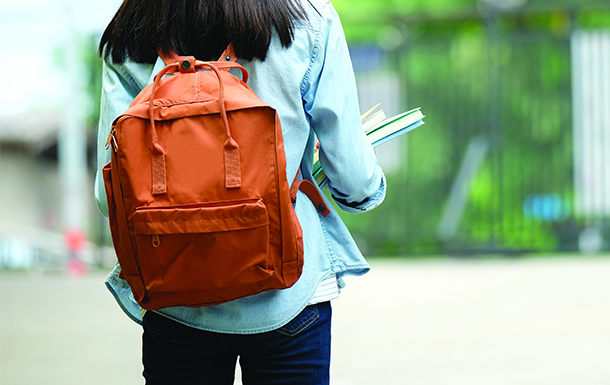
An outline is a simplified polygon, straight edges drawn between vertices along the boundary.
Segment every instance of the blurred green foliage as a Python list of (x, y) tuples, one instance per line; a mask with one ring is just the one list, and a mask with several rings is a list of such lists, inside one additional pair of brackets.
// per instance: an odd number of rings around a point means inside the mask
[(83, 55), (83, 63), (85, 70), (86, 78), (85, 80), (86, 92), (89, 96), (89, 100), (85, 123), (87, 128), (91, 132), (96, 132), (97, 130), (100, 112), (100, 105), (102, 81), (102, 61), (97, 52), (99, 42), (96, 36), (87, 36), (82, 43), (83, 48), (81, 51)]
[[(523, 1), (515, 0), (511, 1), (503, 0), (387, 0), (383, 1), (361, 0), (332, 0), (334, 7), (340, 15), (349, 44), (373, 43), (383, 36), (384, 29), (389, 25), (409, 26), (409, 20), (426, 19), (453, 18), (465, 15), (478, 13), (484, 9), (489, 9), (489, 4), (522, 4), (515, 9), (569, 9), (577, 7), (592, 10), (579, 12), (579, 24), (594, 28), (599, 27), (607, 27), (610, 23), (608, 13), (598, 12), (599, 7), (607, 8), (607, 1), (603, 0), (527, 0)], [(545, 20), (542, 24), (549, 24)], [(466, 24), (459, 27), (467, 27)]]
[[(397, 73), (404, 87), (405, 110), (420, 105), (426, 116), (427, 125), (402, 138), (407, 152), (400, 172), (388, 176), (388, 195), (384, 204), (376, 210), (361, 217), (342, 215), (348, 226), (370, 255), (409, 255), (442, 253), (449, 250), (524, 251), (575, 250), (579, 231), (586, 223), (586, 218), (575, 218), (571, 208), (573, 195), (572, 95), (571, 91), (570, 34), (573, 29), (610, 29), (610, 6), (579, 8), (579, 2), (570, 1), (547, 3), (530, 1), (524, 11), (499, 12), (489, 18), (477, 12), (473, 1), (454, 2), (430, 1), (425, 4), (397, 1), (386, 3), (334, 1), (346, 27), (351, 44), (375, 44), (379, 36), (383, 36), (384, 23), (392, 22), (405, 35), (401, 45), (389, 52), (390, 71)], [(437, 230), (453, 184), (469, 144), (476, 138), (484, 138), (489, 144), (488, 152), (465, 192), (467, 200), (454, 237), (444, 241), (439, 238)], [(560, 204), (553, 209), (556, 217), (548, 218), (528, 215), (526, 207), (529, 198), (556, 196)], [(459, 17), (447, 16), (454, 11)], [(413, 14), (423, 15), (419, 21)], [(403, 20), (398, 14), (407, 13)]]

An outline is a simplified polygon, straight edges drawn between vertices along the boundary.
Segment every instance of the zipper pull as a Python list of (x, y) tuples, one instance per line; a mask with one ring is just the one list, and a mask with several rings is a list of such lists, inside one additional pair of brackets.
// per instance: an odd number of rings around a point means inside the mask
[(115, 135), (116, 131), (114, 127), (113, 127), (109, 135), (105, 145), (105, 149), (108, 150), (111, 144), (116, 152), (118, 149), (118, 145), (116, 141)]
[(152, 246), (156, 248), (160, 246), (160, 238), (158, 234), (153, 234), (152, 237)]

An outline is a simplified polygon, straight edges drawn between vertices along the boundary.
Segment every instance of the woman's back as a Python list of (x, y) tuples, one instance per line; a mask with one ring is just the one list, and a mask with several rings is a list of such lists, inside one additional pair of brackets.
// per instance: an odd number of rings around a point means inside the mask
[[(293, 42), (287, 46), (274, 28), (263, 61), (254, 57), (247, 60), (237, 52), (238, 60), (249, 72), (248, 84), (259, 97), (277, 110), (281, 122), (287, 160), (286, 172), (289, 181), (300, 171), (301, 176), (312, 181), (313, 156), (318, 140), (320, 160), (328, 178), (328, 187), (339, 208), (351, 213), (362, 213), (380, 205), (385, 196), (385, 178), (362, 131), (355, 81), (345, 37), (337, 13), (328, 0), (303, 0), (297, 4), (304, 14), (294, 19)], [(162, 309), (158, 313), (170, 319), (197, 329), (224, 334), (256, 334), (276, 330), (298, 319), (302, 310), (337, 297), (345, 276), (365, 274), (370, 268), (335, 209), (326, 217), (321, 217), (306, 196), (298, 193), (295, 210), (303, 231), (305, 267), (296, 285), (288, 289), (271, 291), (214, 306), (195, 308), (174, 307)], [(113, 62), (110, 54), (104, 64), (104, 77), (98, 143), (98, 173), (96, 181), (96, 198), (101, 211), (107, 214), (107, 205), (100, 170), (110, 159), (104, 148), (113, 120), (126, 109), (139, 91), (152, 81), (154, 75), (165, 66), (157, 55), (148, 63), (139, 63), (129, 60), (119, 63)], [(125, 312), (136, 322), (143, 322), (139, 307), (133, 299), (129, 286), (119, 277), (120, 265), (108, 276), (107, 285)], [(321, 294), (320, 287), (335, 287), (331, 292)], [(300, 383), (323, 383), (304, 380)]]

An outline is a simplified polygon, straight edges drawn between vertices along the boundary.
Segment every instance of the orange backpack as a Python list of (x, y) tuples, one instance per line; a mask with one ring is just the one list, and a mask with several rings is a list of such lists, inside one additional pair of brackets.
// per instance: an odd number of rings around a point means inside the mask
[[(115, 120), (107, 144), (112, 150), (111, 160), (103, 169), (113, 243), (122, 269), (121, 277), (129, 283), (136, 300), (143, 308), (151, 310), (172, 306), (197, 307), (218, 304), (265, 291), (290, 287), (297, 281), (302, 271), (303, 259), (302, 231), (293, 208), (298, 188), (308, 195), (322, 216), (330, 212), (316, 187), (307, 180), (294, 181), (290, 187), (286, 175), (286, 161), (280, 124), (276, 111), (261, 100), (246, 84), (248, 72), (236, 62), (230, 46), (223, 56), (227, 61), (200, 62), (191, 57), (162, 57), (168, 65), (156, 75), (154, 83), (143, 89), (126, 112)], [(229, 72), (233, 67), (242, 71), (243, 81)]]

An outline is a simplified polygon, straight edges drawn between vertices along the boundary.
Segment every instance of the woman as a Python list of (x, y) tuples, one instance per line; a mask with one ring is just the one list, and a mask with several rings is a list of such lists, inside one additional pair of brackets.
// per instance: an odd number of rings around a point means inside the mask
[[(339, 208), (351, 213), (365, 212), (379, 205), (385, 197), (385, 179), (371, 147), (367, 142), (361, 128), (355, 83), (344, 35), (338, 16), (330, 3), (324, 0), (125, 0), (102, 36), (99, 50), (104, 59), (102, 102), (98, 141), (98, 171), (96, 181), (96, 197), (101, 213), (108, 213), (101, 169), (111, 157), (104, 147), (113, 120), (127, 109), (133, 99), (165, 65), (157, 54), (158, 50), (193, 56), (200, 60), (216, 60), (231, 42), (239, 61), (249, 72), (249, 85), (261, 99), (277, 109), (281, 122), (287, 159), (287, 175), (295, 175), (300, 168), (302, 176), (311, 180), (314, 147), (319, 140), (320, 159), (329, 181), (329, 189)], [(305, 264), (302, 276), (292, 288), (263, 293), (214, 306), (197, 308), (173, 307), (144, 313), (135, 301), (127, 283), (119, 277), (120, 265), (113, 270), (106, 283), (125, 313), (143, 326), (143, 374), (148, 384), (233, 384), (236, 363), (239, 358), (244, 384), (329, 384), (331, 300), (337, 298), (345, 276), (364, 274), (370, 269), (335, 210), (325, 217), (320, 216), (304, 195), (295, 208), (304, 236)]]

